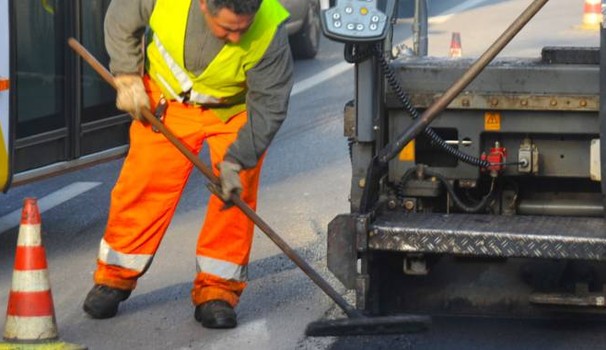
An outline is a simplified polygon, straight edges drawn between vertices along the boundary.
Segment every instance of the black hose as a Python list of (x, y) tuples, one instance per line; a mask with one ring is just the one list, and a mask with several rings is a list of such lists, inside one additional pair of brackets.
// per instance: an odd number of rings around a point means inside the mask
[[(410, 115), (413, 120), (419, 118), (420, 114), (413, 106), (410, 97), (403, 91), (392, 70), (383, 55), (381, 45), (379, 44), (374, 46), (374, 50), (375, 55), (378, 59), (384, 74), (392, 90), (396, 95), (398, 99), (401, 103), (405, 111)], [(425, 136), (429, 137), (432, 143), (444, 151), (465, 163), (483, 168), (487, 168), (491, 165), (489, 162), (462, 152), (448, 144), (431, 128), (427, 126), (424, 130)]]
[(430, 170), (424, 167), (423, 171), (426, 175), (435, 177), (441, 181), (452, 198), (454, 203), (456, 207), (462, 210), (467, 213), (475, 213), (479, 212), (487, 207), (491, 202), (494, 196), (494, 192), (495, 178), (493, 178), (490, 189), (488, 194), (484, 196), (480, 202), (475, 205), (471, 206), (466, 204), (459, 198), (454, 189), (451, 183), (442, 175), (436, 172)]
[(405, 195), (405, 188), (406, 184), (411, 176), (416, 173), (418, 167), (411, 167), (406, 170), (404, 174), (400, 177), (400, 180), (396, 188), (396, 192), (397, 198), (401, 200), (404, 199)]

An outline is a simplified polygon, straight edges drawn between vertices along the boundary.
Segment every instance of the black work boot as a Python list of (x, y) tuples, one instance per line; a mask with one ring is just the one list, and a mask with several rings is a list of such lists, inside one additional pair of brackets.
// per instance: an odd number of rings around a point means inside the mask
[(118, 310), (119, 303), (125, 300), (130, 296), (131, 292), (130, 290), (123, 290), (110, 287), (103, 285), (95, 284), (88, 294), (84, 302), (83, 307), (84, 311), (93, 318), (98, 319), (102, 319), (114, 317)]
[(235, 328), (237, 325), (236, 313), (231, 305), (225, 301), (221, 300), (212, 300), (196, 306), (194, 316), (197, 321), (207, 328)]

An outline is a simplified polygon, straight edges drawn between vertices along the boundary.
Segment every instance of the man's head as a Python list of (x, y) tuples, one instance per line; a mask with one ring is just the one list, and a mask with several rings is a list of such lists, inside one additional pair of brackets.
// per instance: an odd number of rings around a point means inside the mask
[(248, 29), (252, 23), (255, 15), (259, 8), (262, 0), (200, 0), (200, 8), (205, 17), (207, 25), (213, 34), (218, 38), (232, 43), (236, 43), (240, 41), (241, 37)]

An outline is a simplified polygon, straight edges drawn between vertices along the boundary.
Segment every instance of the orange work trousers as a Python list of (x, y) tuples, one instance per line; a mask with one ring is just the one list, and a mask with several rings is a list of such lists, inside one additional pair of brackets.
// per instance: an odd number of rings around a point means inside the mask
[[(162, 134), (153, 132), (150, 127), (133, 121), (130, 131), (130, 148), (115, 186), (112, 191), (108, 222), (97, 261), (97, 269), (94, 276), (95, 283), (121, 289), (131, 290), (135, 288), (137, 279), (144, 274), (158, 248), (170, 222), (193, 166)], [(204, 224), (199, 234), (196, 250), (198, 267), (192, 290), (192, 300), (195, 306), (214, 299), (224, 300), (235, 307), (246, 284), (246, 275), (253, 235), (254, 225), (237, 207), (223, 209), (224, 203), (217, 197), (211, 194)], [(214, 174), (219, 175), (217, 164), (222, 161), (227, 149), (236, 139), (238, 131), (247, 121), (246, 111), (238, 114), (225, 123), (218, 119), (211, 110), (170, 101), (164, 119), (164, 124), (195, 154), (199, 154), (204, 140), (208, 144)], [(243, 187), (241, 197), (252, 209), (256, 209), (257, 194), (262, 158), (255, 167), (241, 171), (240, 176)], [(144, 81), (153, 107), (160, 97), (160, 90), (147, 77)], [(134, 268), (127, 263), (143, 258), (149, 259), (143, 268)], [(106, 256), (111, 255), (116, 259), (102, 259), (102, 251)]]

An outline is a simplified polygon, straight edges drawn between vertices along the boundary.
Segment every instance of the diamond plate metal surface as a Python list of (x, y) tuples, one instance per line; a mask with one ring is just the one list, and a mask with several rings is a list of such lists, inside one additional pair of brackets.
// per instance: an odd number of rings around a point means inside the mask
[(443, 253), (462, 255), (505, 257), (554, 258), (597, 260), (606, 260), (606, 220), (599, 218), (529, 216), (507, 216), (452, 214), (413, 214), (391, 213), (378, 217), (369, 227), (369, 249), (408, 252)]

